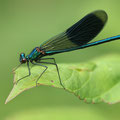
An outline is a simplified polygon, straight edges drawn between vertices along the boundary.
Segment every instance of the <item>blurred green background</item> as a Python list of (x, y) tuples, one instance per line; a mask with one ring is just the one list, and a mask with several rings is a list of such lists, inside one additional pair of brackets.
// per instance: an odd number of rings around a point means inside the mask
[[(82, 119), (86, 120), (90, 119), (95, 120), (119, 120), (120, 116), (119, 112), (120, 110), (120, 103), (114, 105), (110, 105), (102, 103), (98, 104), (87, 104), (77, 98), (73, 95), (61, 89), (58, 89), (46, 86), (42, 86), (35, 88), (29, 90), (25, 92), (18, 96), (6, 105), (4, 103), (7, 97), (13, 86), (13, 80), (12, 69), (19, 64), (19, 54), (24, 51), (27, 55), (34, 47), (41, 45), (40, 44), (44, 41), (63, 31), (69, 27), (87, 14), (95, 10), (101, 9), (106, 11), (109, 17), (108, 22), (104, 29), (93, 41), (97, 40), (120, 34), (120, 6), (120, 0), (65, 0), (0, 0), (0, 53), (1, 57), (0, 62), (0, 120), (39, 120), (43, 119), (45, 120), (49, 119), (56, 120), (74, 120)], [(120, 41), (115, 41), (113, 42), (93, 47), (66, 53), (56, 55), (52, 56), (56, 58), (57, 63), (69, 63), (84, 62), (103, 55), (113, 54), (119, 53), (120, 49), (119, 45)]]

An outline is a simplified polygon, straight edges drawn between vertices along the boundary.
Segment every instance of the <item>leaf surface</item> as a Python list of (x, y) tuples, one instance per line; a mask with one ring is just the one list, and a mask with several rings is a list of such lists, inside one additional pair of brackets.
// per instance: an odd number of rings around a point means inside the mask
[[(66, 91), (68, 91), (76, 95), (79, 99), (83, 100), (88, 103), (96, 103), (103, 102), (111, 104), (115, 103), (120, 101), (120, 56), (118, 55), (111, 55), (109, 56), (105, 56), (92, 60), (88, 62), (79, 64), (74, 63), (68, 64), (58, 64), (59, 69), (61, 78)], [(44, 69), (44, 67), (36, 66), (31, 66), (31, 76), (25, 78), (21, 80), (16, 84), (17, 81), (21, 78), (28, 74), (28, 68), (24, 66), (22, 66), (15, 71), (14, 76), (14, 84), (13, 88), (8, 97), (5, 103), (9, 102), (11, 100), (17, 96), (17, 95), (26, 90), (31, 88), (36, 87), (36, 80), (42, 72)], [(48, 69), (42, 76), (38, 81), (39, 85), (38, 86), (42, 85), (46, 85), (58, 88), (62, 88), (59, 81), (58, 76), (55, 65), (47, 65)]]

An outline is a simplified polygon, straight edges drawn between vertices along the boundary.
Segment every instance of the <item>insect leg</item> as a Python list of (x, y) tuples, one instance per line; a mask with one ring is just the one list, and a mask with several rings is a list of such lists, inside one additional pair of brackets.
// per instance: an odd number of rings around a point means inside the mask
[(20, 64), (15, 68), (14, 67), (13, 72), (17, 70), (22, 64)]
[(44, 70), (37, 79), (36, 82), (36, 86), (37, 88), (37, 83), (38, 81), (46, 70), (47, 70), (48, 67), (44, 65), (38, 64), (40, 63), (36, 63), (30, 62), (34, 65), (38, 65), (46, 68)]
[(28, 68), (29, 74), (23, 77), (18, 80), (17, 80), (16, 84), (23, 79), (30, 76), (31, 74), (30, 67), (29, 66), (29, 62), (27, 62), (27, 66)]
[(36, 61), (47, 60), (51, 59), (55, 62), (53, 63), (56, 63), (55, 58), (41, 58)]
[[(58, 75), (61, 86), (65, 89), (65, 88), (61, 80), (60, 73), (59, 72), (58, 65), (56, 63), (55, 58), (42, 58), (37, 61), (36, 62), (38, 63), (42, 63), (51, 64), (56, 66), (56, 68)], [(42, 60), (46, 60), (47, 59), (53, 59), (54, 61), (54, 63), (46, 62), (39, 61)]]

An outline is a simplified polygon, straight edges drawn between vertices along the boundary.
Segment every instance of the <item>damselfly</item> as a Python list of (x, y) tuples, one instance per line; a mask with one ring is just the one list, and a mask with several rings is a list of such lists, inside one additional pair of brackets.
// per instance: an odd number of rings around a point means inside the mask
[[(42, 57), (59, 53), (67, 52), (75, 50), (93, 46), (107, 42), (109, 42), (115, 40), (120, 39), (120, 35), (119, 35), (101, 40), (89, 43), (88, 42), (98, 35), (98, 34), (102, 29), (106, 23), (108, 18), (106, 12), (102, 10), (97, 10), (87, 15), (79, 21), (65, 31), (54, 37), (46, 41), (38, 47), (35, 47), (29, 55), (25, 56), (24, 52), (20, 54), (20, 64), (16, 69), (21, 65), (24, 63), (27, 63), (28, 71), (29, 69), (29, 74), (18, 80), (19, 81), (31, 75), (30, 67), (29, 66), (29, 62), (30, 62), (34, 65), (38, 65), (43, 67), (45, 68), (44, 70), (36, 80), (36, 87), (38, 82), (38, 81), (43, 74), (47, 69), (48, 68), (47, 66), (42, 64), (43, 63), (55, 65), (56, 67), (60, 83), (61, 84), (63, 88), (65, 88), (64, 85), (61, 80), (58, 67), (54, 58), (44, 58)], [(43, 60), (53, 59), (53, 62), (46, 62)]]

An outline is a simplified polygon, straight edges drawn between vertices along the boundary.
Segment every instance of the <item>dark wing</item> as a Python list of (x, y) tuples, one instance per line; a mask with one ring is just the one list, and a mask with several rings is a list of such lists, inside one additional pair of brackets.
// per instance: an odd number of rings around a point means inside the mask
[(79, 47), (87, 43), (91, 40), (101, 31), (105, 24), (107, 20), (107, 15), (105, 11), (99, 10), (97, 11), (95, 11), (89, 14), (76, 23), (65, 31), (66, 32), (61, 33), (58, 35), (45, 42), (40, 46), (46, 53), (51, 54), (63, 52), (73, 50), (81, 48)]

